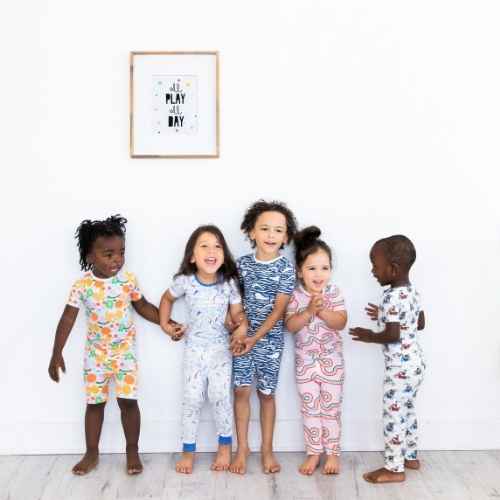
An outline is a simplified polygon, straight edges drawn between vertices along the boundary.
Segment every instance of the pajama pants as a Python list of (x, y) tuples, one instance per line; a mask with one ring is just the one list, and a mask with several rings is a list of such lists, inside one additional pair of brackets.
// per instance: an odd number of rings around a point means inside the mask
[(404, 472), (404, 460), (415, 460), (417, 456), (418, 436), (418, 425), (415, 407), (416, 396), (424, 375), (425, 365), (422, 361), (408, 366), (404, 365), (400, 367), (386, 367), (383, 390), (383, 417), (385, 448), (385, 468), (394, 472)]
[(231, 444), (231, 440), (233, 424), (233, 410), (231, 402), (231, 376), (232, 358), (227, 344), (218, 344), (214, 345), (186, 346), (184, 354), (184, 389), (182, 423), (182, 431), (183, 451), (196, 451), (196, 439), (201, 410), (207, 397), (211, 404), (217, 432), (219, 437), (219, 444)]
[(308, 455), (314, 455), (322, 453), (340, 455), (341, 419), (341, 413), (342, 393), (344, 377), (344, 364), (342, 355), (337, 352), (320, 354), (313, 357), (304, 355), (296, 352), (296, 378), (298, 390), (301, 400), (301, 410), (303, 417), (304, 434), (306, 451)]

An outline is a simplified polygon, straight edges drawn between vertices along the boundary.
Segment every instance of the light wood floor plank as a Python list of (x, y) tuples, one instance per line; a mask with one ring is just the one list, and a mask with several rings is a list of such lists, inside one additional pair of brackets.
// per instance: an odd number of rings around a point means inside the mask
[(97, 469), (86, 476), (74, 476), (70, 470), (81, 457), (74, 455), (44, 456), (0, 456), (0, 500), (179, 500), (369, 500), (500, 500), (500, 450), (489, 451), (451, 452), (420, 452), (422, 467), (420, 471), (407, 471), (407, 480), (403, 484), (371, 485), (362, 479), (362, 473), (383, 466), (382, 453), (355, 452), (344, 453), (341, 459), (341, 474), (336, 476), (323, 476), (320, 469), (311, 477), (301, 476), (297, 471), (304, 458), (304, 453), (277, 453), (278, 458), (282, 466), (282, 473), (267, 476), (261, 472), (260, 454), (253, 453), (248, 460), (248, 470), (245, 476), (210, 471), (210, 465), (214, 457), (213, 453), (198, 453), (193, 475), (184, 475), (175, 473), (175, 463), (180, 454), (147, 454), (142, 456), (145, 469), (143, 475), (127, 476), (125, 468), (125, 454), (102, 455)]

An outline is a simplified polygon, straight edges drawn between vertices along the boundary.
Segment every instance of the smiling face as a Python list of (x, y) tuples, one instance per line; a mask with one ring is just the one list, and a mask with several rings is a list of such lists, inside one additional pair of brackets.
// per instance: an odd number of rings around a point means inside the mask
[(387, 259), (384, 247), (380, 244), (375, 244), (370, 251), (370, 259), (372, 263), (372, 274), (382, 286), (385, 286), (391, 284), (397, 273), (397, 271), (392, 263)]
[(310, 293), (322, 293), (330, 279), (332, 271), (329, 254), (322, 249), (318, 249), (317, 251), (307, 256), (300, 268), (298, 275), (302, 282), (306, 291)]
[(124, 238), (117, 236), (105, 237), (101, 236), (96, 239), (92, 246), (91, 252), (87, 256), (87, 262), (92, 265), (92, 270), (95, 276), (102, 279), (107, 279), (117, 274), (123, 266), (124, 262), (125, 246)]
[(287, 242), (287, 223), (286, 218), (282, 213), (274, 211), (268, 211), (260, 214), (256, 220), (254, 228), (250, 231), (249, 235), (251, 240), (255, 241), (256, 247), (256, 257), (260, 260), (271, 260), (275, 258), (279, 255), (279, 251)]
[(223, 248), (217, 237), (213, 234), (209, 232), (203, 232), (197, 239), (195, 244), (190, 262), (196, 266), (197, 270), (197, 274), (203, 281), (214, 281), (216, 278), (217, 272), (224, 263), (224, 253)]

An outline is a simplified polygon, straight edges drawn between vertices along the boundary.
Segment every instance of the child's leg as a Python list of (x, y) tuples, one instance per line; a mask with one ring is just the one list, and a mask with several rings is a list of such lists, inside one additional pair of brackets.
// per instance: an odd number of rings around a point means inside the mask
[(259, 389), (257, 392), (260, 403), (260, 416), (262, 443), (261, 449), (262, 457), (262, 465), (264, 473), (274, 473), (279, 472), (281, 468), (279, 463), (275, 457), (273, 451), (273, 437), (275, 422), (276, 411), (275, 398), (274, 394), (263, 394)]
[(383, 393), (383, 423), (384, 429), (385, 451), (384, 455), (385, 467), (362, 475), (367, 482), (377, 483), (400, 482), (405, 480), (403, 447), (404, 443), (404, 411), (402, 398), (403, 386), (401, 380), (398, 375), (400, 368), (394, 367), (390, 367), (385, 370)]
[(99, 446), (99, 442), (103, 423), (105, 403), (99, 403), (97, 404), (87, 404), (85, 418), (86, 453), (82, 459), (72, 469), (73, 473), (77, 475), (83, 475), (91, 471), (98, 464)]
[(283, 350), (283, 344), (282, 340), (272, 340), (264, 337), (254, 348), (255, 363), (257, 376), (257, 392), (260, 402), (260, 416), (262, 440), (261, 452), (262, 456), (262, 465), (264, 473), (274, 473), (279, 472), (281, 468), (273, 452), (273, 437), (276, 412), (275, 397), (275, 393), (278, 381), (281, 358)]
[(237, 437), (237, 452), (230, 465), (229, 470), (234, 473), (244, 474), (246, 471), (246, 464), (247, 458), (250, 453), (248, 442), (248, 431), (250, 415), (250, 403), (251, 385), (254, 377), (255, 367), (253, 354), (254, 348), (249, 353), (233, 358), (234, 399), (234, 413)]
[(217, 454), (211, 468), (213, 470), (228, 470), (231, 460), (233, 417), (233, 411), (231, 403), (231, 378), (232, 362), (231, 355), (227, 347), (223, 346), (222, 348), (218, 347), (212, 350), (208, 373), (208, 398), (211, 403), (217, 431), (219, 445)]
[(337, 383), (322, 382), (321, 387), (321, 412), (322, 434), (322, 440), (323, 446), (327, 455), (327, 459), (323, 468), (323, 473), (328, 474), (337, 474), (340, 470), (340, 459), (341, 415), (342, 391), (342, 380)]
[(405, 449), (405, 468), (416, 469), (420, 469), (420, 463), (417, 458), (418, 442), (418, 422), (415, 407), (416, 398), (418, 390), (423, 380), (424, 365), (413, 368), (409, 373), (411, 377), (408, 381), (409, 382), (405, 390), (405, 408), (407, 409), (406, 418)]
[(184, 391), (183, 404), (182, 427), (182, 434), (183, 450), (182, 457), (176, 464), (176, 471), (187, 474), (192, 473), (194, 458), (194, 454), (196, 450), (196, 437), (199, 424), (201, 409), (205, 400), (205, 393), (207, 378), (207, 356), (203, 349), (196, 348), (192, 347), (186, 347), (184, 355), (184, 382), (183, 387)]
[(138, 443), (140, 431), (140, 412), (137, 401), (136, 399), (127, 399), (118, 397), (117, 400), (121, 413), (121, 420), (125, 436), (126, 442), (127, 468), (127, 473), (131, 475), (141, 473), (143, 468), (138, 451)]
[(321, 419), (319, 406), (320, 392), (320, 386), (314, 379), (314, 375), (315, 371), (311, 368), (307, 373), (301, 372), (300, 377), (297, 373), (297, 386), (301, 401), (301, 411), (303, 419), (304, 438), (307, 457), (299, 468), (299, 472), (305, 475), (311, 475), (318, 466), (320, 460), (320, 456), (323, 452), (323, 447), (321, 441)]
[(251, 386), (241, 386), (234, 389), (234, 410), (237, 439), (237, 451), (235, 456), (230, 465), (229, 470), (234, 473), (244, 474), (246, 471), (246, 462), (250, 451), (248, 441), (248, 431), (250, 415), (250, 402)]

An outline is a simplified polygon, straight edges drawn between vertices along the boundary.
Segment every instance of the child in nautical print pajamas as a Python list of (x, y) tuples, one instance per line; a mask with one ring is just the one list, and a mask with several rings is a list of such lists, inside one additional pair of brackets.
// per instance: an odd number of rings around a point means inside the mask
[(285, 310), (295, 285), (295, 271), (293, 265), (280, 251), (296, 233), (296, 220), (290, 209), (280, 202), (260, 200), (250, 206), (244, 216), (241, 228), (249, 239), (256, 252), (239, 258), (237, 262), (240, 283), (243, 290), (243, 301), (249, 324), (248, 336), (233, 332), (233, 344), (244, 347), (233, 359), (236, 431), (238, 440), (237, 454), (230, 466), (231, 473), (245, 474), (247, 458), (249, 454), (248, 433), (250, 414), (250, 402), (251, 386), (255, 378), (257, 382), (257, 392), (260, 404), (261, 442), (261, 460), (263, 473), (276, 473), (281, 469), (273, 453), (273, 437), (276, 412), (275, 396), (284, 344), (283, 330)]
[(363, 479), (373, 483), (401, 482), (405, 480), (405, 469), (418, 469), (420, 464), (417, 458), (418, 434), (418, 426), (415, 405), (416, 396), (423, 379), (425, 363), (422, 351), (418, 341), (418, 331), (423, 330), (425, 323), (424, 313), (421, 307), (419, 294), (409, 280), (409, 271), (416, 258), (416, 251), (411, 241), (406, 236), (396, 235), (376, 241), (371, 250), (372, 273), (382, 286), (390, 285), (384, 292), (380, 305), (369, 304), (366, 310), (371, 319), (377, 321), (382, 330), (379, 334), (365, 328), (354, 328), (349, 331), (353, 338), (358, 341), (382, 344), (385, 364), (383, 395), (383, 416), (385, 447), (385, 467), (365, 474)]
[[(233, 333), (245, 335), (247, 326), (237, 282), (236, 266), (221, 231), (215, 226), (208, 225), (197, 228), (190, 237), (186, 245), (184, 258), (172, 284), (164, 294), (160, 306), (160, 325), (175, 342), (185, 335), (186, 339), (183, 368), (184, 388), (182, 419), (183, 456), (176, 464), (176, 472), (192, 474), (196, 445), (196, 439), (201, 410), (207, 396), (212, 405), (218, 438), (218, 452), (212, 465), (212, 470), (227, 470), (230, 465), (233, 424), (233, 413), (231, 401), (231, 377), (232, 359), (225, 321), (229, 311), (233, 323), (241, 324)], [(181, 297), (185, 297), (188, 313), (187, 325), (169, 325), (173, 302)], [(239, 344), (235, 344), (235, 350), (239, 349)]]
[(311, 226), (300, 231), (294, 238), (295, 246), (297, 272), (300, 282), (293, 294), (287, 308), (286, 325), (290, 333), (295, 333), (296, 376), (298, 391), (300, 396), (304, 427), (304, 437), (307, 456), (299, 470), (302, 474), (311, 475), (318, 466), (322, 453), (326, 455), (323, 473), (334, 474), (339, 472), (342, 394), (344, 377), (344, 365), (342, 343), (339, 331), (343, 329), (347, 321), (347, 315), (342, 294), (338, 287), (330, 282), (332, 270), (332, 255), (330, 247), (319, 237), (321, 233), (317, 227)]
[(110, 381), (114, 380), (116, 397), (121, 411), (122, 422), (126, 439), (127, 473), (132, 474), (142, 473), (142, 465), (138, 453), (138, 442), (140, 427), (140, 414), (137, 402), (137, 362), (135, 348), (136, 332), (132, 316), (131, 306), (143, 317), (154, 323), (159, 324), (158, 309), (147, 301), (140, 291), (134, 274), (123, 270), (125, 246), (125, 218), (116, 215), (101, 221), (84, 220), (76, 231), (82, 270), (86, 271), (83, 277), (77, 280), (72, 287), (68, 301), (57, 328), (52, 356), (49, 367), (49, 375), (54, 381), (59, 382), (59, 370), (66, 371), (62, 351), (81, 307), (85, 309), (88, 324), (84, 363), (84, 376), (87, 398), (85, 421), (86, 444), (87, 450), (82, 460), (74, 466), (73, 472), (78, 475), (86, 474), (96, 466), (98, 461), (98, 447), (104, 415), (104, 407), (108, 397)]

